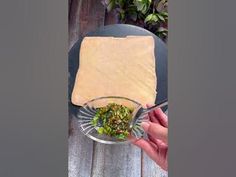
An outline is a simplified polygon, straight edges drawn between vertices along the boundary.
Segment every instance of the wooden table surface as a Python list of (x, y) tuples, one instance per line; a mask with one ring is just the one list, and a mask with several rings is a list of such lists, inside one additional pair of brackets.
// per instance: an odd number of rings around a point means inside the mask
[[(69, 114), (69, 129), (68, 152), (68, 176), (71, 177), (156, 177), (167, 176), (167, 174), (160, 169), (153, 161), (149, 159), (144, 152), (135, 146), (130, 144), (128, 145), (106, 145), (95, 142), (86, 137), (79, 131), (76, 119), (72, 114)], [(100, 0), (69, 0), (69, 46), (68, 51), (78, 39), (82, 37), (88, 32), (105, 25), (118, 23), (114, 14), (107, 14)]]

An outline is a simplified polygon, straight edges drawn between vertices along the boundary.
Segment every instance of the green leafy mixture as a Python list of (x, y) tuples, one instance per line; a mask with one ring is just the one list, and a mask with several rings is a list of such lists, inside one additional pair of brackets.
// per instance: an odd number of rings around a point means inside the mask
[(121, 140), (126, 138), (129, 134), (129, 123), (132, 117), (132, 114), (133, 110), (125, 106), (114, 103), (111, 103), (107, 105), (108, 106), (98, 108), (94, 117), (92, 120), (92, 124), (96, 127), (97, 127), (97, 131), (99, 134), (103, 134), (121, 139)]

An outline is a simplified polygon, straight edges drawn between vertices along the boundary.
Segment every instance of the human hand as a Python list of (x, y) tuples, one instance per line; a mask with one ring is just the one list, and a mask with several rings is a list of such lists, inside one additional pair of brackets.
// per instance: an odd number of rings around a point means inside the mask
[(159, 108), (158, 108), (148, 114), (148, 116), (149, 122), (142, 122), (141, 126), (142, 126), (144, 130), (148, 135), (148, 139), (143, 139), (143, 138), (138, 140), (133, 143), (134, 144), (144, 150), (149, 157), (153, 160), (163, 169), (167, 171), (168, 167), (168, 159), (167, 161), (168, 155), (168, 120), (166, 114)]

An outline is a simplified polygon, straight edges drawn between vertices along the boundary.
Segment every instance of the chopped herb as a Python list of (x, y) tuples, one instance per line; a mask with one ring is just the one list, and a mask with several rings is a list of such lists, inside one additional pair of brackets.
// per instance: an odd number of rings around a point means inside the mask
[(119, 139), (126, 139), (129, 134), (129, 123), (132, 117), (132, 114), (133, 110), (125, 106), (113, 103), (111, 103), (107, 105), (108, 106), (98, 108), (96, 109), (96, 113), (91, 123), (96, 127), (98, 127), (96, 131), (100, 134), (105, 134), (109, 136), (115, 137)]

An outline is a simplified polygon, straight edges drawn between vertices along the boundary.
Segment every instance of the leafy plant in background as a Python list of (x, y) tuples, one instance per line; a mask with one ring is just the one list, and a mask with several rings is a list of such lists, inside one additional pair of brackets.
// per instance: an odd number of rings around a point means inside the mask
[(166, 0), (102, 0), (102, 2), (105, 6), (108, 12), (115, 11), (118, 17), (119, 21), (119, 22), (123, 23), (134, 24), (142, 27), (152, 32), (161, 38), (165, 41), (166, 41), (168, 33), (168, 28), (167, 24), (168, 18), (168, 9), (167, 11), (168, 1)]

